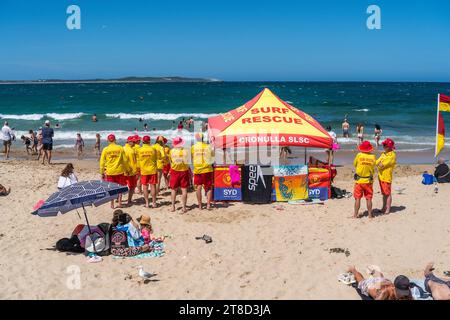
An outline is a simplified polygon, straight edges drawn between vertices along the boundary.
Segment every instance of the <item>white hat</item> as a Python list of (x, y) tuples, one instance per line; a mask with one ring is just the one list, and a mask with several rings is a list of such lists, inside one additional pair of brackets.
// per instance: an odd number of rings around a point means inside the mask
[(50, 124), (50, 120), (46, 120), (45, 123), (45, 125), (49, 125)]

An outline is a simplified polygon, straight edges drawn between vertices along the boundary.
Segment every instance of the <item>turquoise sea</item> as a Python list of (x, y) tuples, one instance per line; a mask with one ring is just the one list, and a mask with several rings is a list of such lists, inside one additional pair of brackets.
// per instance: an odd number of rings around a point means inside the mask
[[(59, 148), (72, 147), (77, 132), (81, 132), (84, 139), (90, 144), (98, 131), (104, 138), (113, 131), (121, 140), (137, 131), (143, 133), (144, 123), (148, 125), (150, 136), (161, 135), (172, 137), (177, 134), (176, 126), (181, 119), (192, 117), (197, 120), (205, 121), (208, 117), (238, 107), (258, 94), (263, 88), (267, 87), (284, 100), (316, 118), (324, 127), (330, 124), (339, 136), (342, 120), (347, 114), (353, 133), (358, 122), (365, 124), (368, 138), (372, 139), (375, 124), (380, 124), (384, 131), (384, 136), (389, 136), (395, 139), (399, 147), (405, 151), (419, 151), (432, 150), (434, 146), (435, 132), (437, 93), (450, 95), (450, 83), (376, 83), (354, 82), (210, 82), (206, 83), (114, 83), (4, 84), (0, 85), (0, 118), (8, 120), (18, 136), (31, 129), (37, 130), (47, 118), (54, 124), (59, 123), (61, 128), (56, 130), (55, 143)], [(353, 147), (356, 142), (355, 138), (345, 139), (339, 140), (345, 146)], [(94, 113), (98, 116), (99, 121), (95, 124), (89, 120)]]

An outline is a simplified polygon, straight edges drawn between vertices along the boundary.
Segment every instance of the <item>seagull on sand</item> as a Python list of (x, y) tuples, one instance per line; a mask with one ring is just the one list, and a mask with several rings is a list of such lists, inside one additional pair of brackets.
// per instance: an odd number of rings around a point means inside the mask
[(139, 273), (138, 271), (139, 278), (140, 277), (145, 280), (151, 280), (149, 279), (153, 277), (156, 275), (145, 271), (144, 270), (142, 266), (138, 266)]

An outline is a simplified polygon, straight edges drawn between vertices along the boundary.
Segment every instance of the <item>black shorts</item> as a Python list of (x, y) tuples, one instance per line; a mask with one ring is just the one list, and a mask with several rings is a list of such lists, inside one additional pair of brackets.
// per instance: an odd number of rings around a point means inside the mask
[(53, 144), (51, 143), (44, 143), (43, 146), (43, 150), (50, 151), (53, 149)]
[(4, 146), (10, 146), (11, 144), (11, 140), (4, 140), (3, 143)]

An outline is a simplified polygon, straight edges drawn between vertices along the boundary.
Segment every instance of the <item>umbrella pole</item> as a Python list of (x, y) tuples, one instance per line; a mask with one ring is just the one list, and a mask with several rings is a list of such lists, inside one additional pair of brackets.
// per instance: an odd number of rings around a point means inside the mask
[[(89, 232), (89, 235), (92, 235), (92, 233), (88, 219), (87, 214), (87, 212), (85, 208), (83, 202), (82, 205), (83, 211), (85, 218), (88, 228)], [(91, 238), (93, 246), (95, 252), (97, 252), (95, 247), (95, 243), (94, 239)]]
[(86, 222), (88, 227), (89, 233), (89, 234), (93, 234), (92, 233), (88, 219), (86, 210), (84, 206), (84, 204), (82, 204), (83, 211)]

